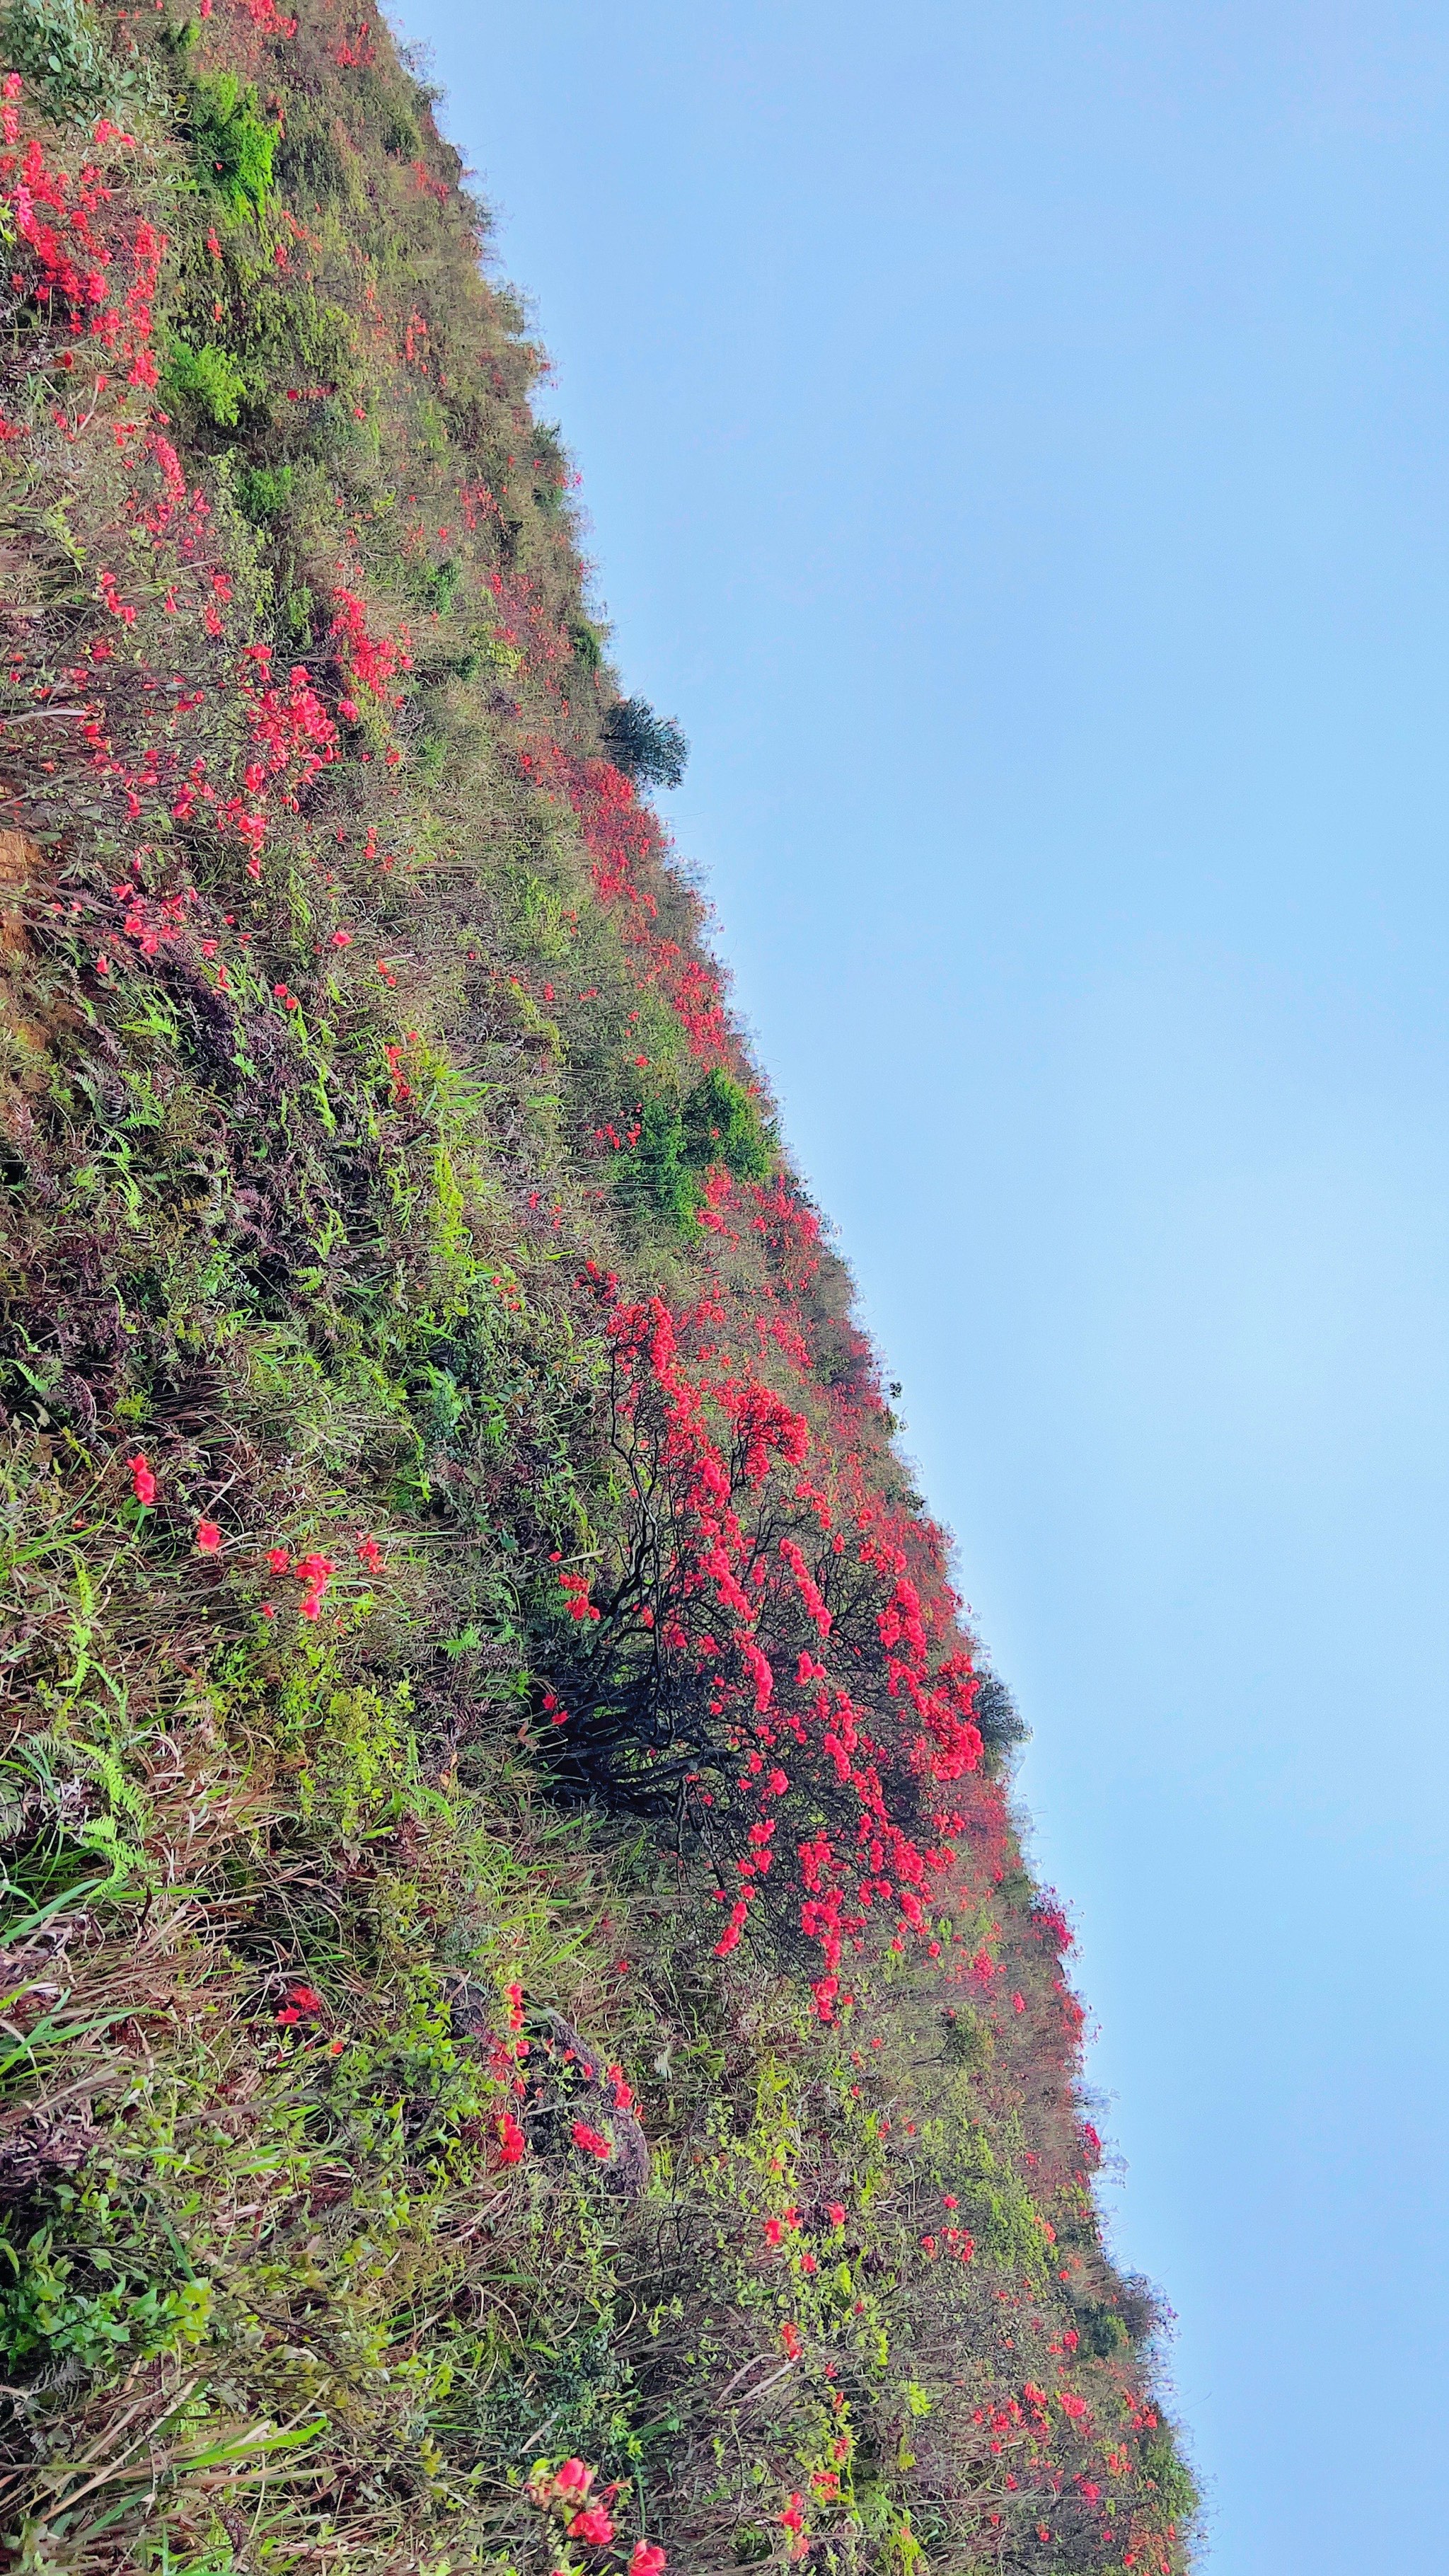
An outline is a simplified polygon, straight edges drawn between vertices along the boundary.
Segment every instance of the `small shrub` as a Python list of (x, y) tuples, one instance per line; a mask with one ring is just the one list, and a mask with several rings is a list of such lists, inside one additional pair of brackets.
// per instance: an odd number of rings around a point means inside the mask
[(348, 166), (335, 132), (310, 110), (308, 101), (294, 93), (290, 101), (286, 134), (279, 139), (273, 163), (273, 182), (292, 198), (305, 203), (321, 203), (345, 196), (348, 185)]
[(683, 1118), (676, 1104), (658, 1098), (645, 1102), (639, 1121), (639, 1136), (632, 1168), (625, 1167), (620, 1179), (627, 1193), (639, 1187), (660, 1216), (680, 1230), (692, 1225), (699, 1198), (698, 1181), (699, 1166), (689, 1155)]
[(945, 2017), (944, 2033), (947, 2053), (950, 2058), (973, 2070), (982, 2068), (989, 2064), (995, 2052), (995, 2037), (990, 2023), (982, 2013), (969, 2004), (951, 2007)]
[(658, 1096), (643, 1104), (636, 1147), (619, 1175), (625, 1196), (641, 1195), (674, 1229), (693, 1233), (704, 1174), (713, 1165), (724, 1165), (737, 1179), (761, 1181), (773, 1170), (774, 1153), (753, 1097), (717, 1067), (704, 1076), (680, 1105)]
[(194, 87), (191, 114), (193, 158), (202, 185), (220, 197), (234, 218), (262, 217), (271, 191), (277, 132), (258, 117), (255, 89), (242, 90), (234, 75), (225, 73), (212, 80), (198, 80)]
[(1131, 2339), (1126, 2323), (1118, 2311), (1102, 2302), (1093, 2302), (1078, 2308), (1079, 2325), (1078, 2331), (1087, 2349), (1099, 2358), (1109, 2358), (1128, 2347)]
[(48, 114), (58, 122), (88, 123), (105, 110), (150, 96), (149, 68), (117, 60), (105, 41), (104, 22), (81, 0), (12, 0), (0, 15), (0, 54), (34, 89)]
[(1174, 2523), (1187, 2525), (1199, 2510), (1199, 2499), (1195, 2482), (1167, 2434), (1163, 2432), (1144, 2446), (1143, 2471), (1156, 2491), (1163, 2507)]
[(688, 758), (688, 743), (676, 719), (660, 717), (642, 697), (618, 700), (609, 712), (603, 728), (603, 743), (614, 765), (633, 780), (674, 788), (681, 783)]
[(239, 505), (247, 518), (257, 526), (267, 525), (278, 516), (290, 500), (295, 478), (295, 469), (289, 463), (270, 468), (262, 466), (245, 468), (237, 475), (235, 488)]
[(533, 491), (536, 502), (547, 518), (555, 517), (561, 507), (568, 479), (568, 462), (560, 425), (538, 421), (533, 427), (532, 448)]
[(195, 349), (179, 342), (174, 345), (162, 379), (169, 398), (190, 401), (220, 429), (236, 426), (247, 395), (246, 381), (226, 352), (209, 343)]
[(602, 639), (598, 629), (587, 619), (581, 616), (571, 621), (568, 631), (575, 658), (585, 669), (595, 672), (601, 669), (603, 656)]
[(712, 1162), (724, 1164), (737, 1179), (763, 1181), (773, 1168), (774, 1155), (753, 1096), (723, 1071), (714, 1067), (688, 1096), (683, 1121), (692, 1161), (701, 1169)]
[(1027, 1740), (1029, 1730), (1021, 1716), (1008, 1685), (993, 1672), (987, 1671), (979, 1677), (975, 1710), (976, 1723), (986, 1746), (999, 1754), (1019, 1745)]

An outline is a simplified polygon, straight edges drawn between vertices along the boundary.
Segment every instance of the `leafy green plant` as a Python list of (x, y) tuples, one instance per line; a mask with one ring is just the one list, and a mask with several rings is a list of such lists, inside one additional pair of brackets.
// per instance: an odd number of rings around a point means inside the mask
[(683, 1127), (692, 1159), (702, 1165), (712, 1161), (723, 1164), (738, 1180), (764, 1181), (773, 1167), (775, 1157), (754, 1096), (724, 1070), (712, 1067), (688, 1095), (683, 1109)]
[(603, 660), (603, 641), (599, 630), (590, 619), (579, 615), (570, 622), (568, 630), (575, 657), (586, 670), (596, 673), (601, 669)]
[(637, 1142), (621, 1168), (619, 1186), (627, 1198), (643, 1195), (651, 1209), (674, 1229), (688, 1233), (695, 1229), (703, 1178), (710, 1165), (721, 1165), (740, 1179), (758, 1181), (767, 1178), (775, 1158), (755, 1101), (731, 1076), (714, 1067), (679, 1102), (657, 1094), (645, 1100), (639, 1115)]
[(426, 606), (440, 614), (446, 614), (452, 609), (460, 580), (460, 567), (453, 559), (446, 559), (437, 565), (430, 567), (423, 580), (422, 589)]
[(245, 377), (227, 352), (210, 342), (194, 348), (178, 341), (172, 344), (162, 378), (170, 399), (191, 404), (217, 428), (234, 428), (239, 421), (248, 391)]
[(284, 511), (292, 497), (296, 469), (292, 464), (243, 466), (237, 475), (235, 485), (238, 503), (244, 514), (255, 526), (266, 527)]
[(255, 88), (243, 88), (234, 74), (226, 71), (214, 77), (194, 81), (189, 112), (194, 169), (203, 188), (219, 197), (232, 217), (260, 219), (264, 215), (272, 185), (278, 130), (260, 118)]
[(146, 62), (126, 61), (107, 40), (107, 20), (84, 0), (10, 0), (0, 15), (0, 55), (36, 89), (49, 115), (61, 122), (88, 122), (104, 112), (151, 101), (156, 85)]
[[(8, 2380), (28, 2378), (37, 2365), (69, 2367), (74, 2374), (102, 2371), (122, 2354), (137, 2364), (196, 2345), (206, 2335), (211, 2303), (210, 2285), (194, 2279), (157, 2279), (157, 2247), (134, 2244), (127, 2249), (93, 2237), (84, 2254), (60, 2250), (57, 2219), (40, 2224), (19, 2245), (0, 2235), (10, 2268), (0, 2267), (0, 2352)], [(74, 2202), (75, 2194), (64, 2192), (61, 2203)]]

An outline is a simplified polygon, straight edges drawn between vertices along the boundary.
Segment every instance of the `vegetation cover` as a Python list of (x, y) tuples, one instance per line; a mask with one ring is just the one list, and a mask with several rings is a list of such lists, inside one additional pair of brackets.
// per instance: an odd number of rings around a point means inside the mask
[(560, 435), (532, 407), (544, 371), (423, 85), (358, 0), (203, 0), (192, 23), (169, 1), (9, 0), (0, 153), (0, 967), (3, 2046), (0, 2050), (0, 2531), (26, 2569), (697, 2575), (758, 2565), (894, 2571), (1182, 2569), (1195, 2501), (1160, 2400), (1157, 2309), (1103, 2248), (1062, 1913), (1025, 1870), (1009, 1797), (1015, 1714), (962, 1619), (837, 1258), (781, 1143), (767, 1090), (730, 1016), (699, 899), (646, 795), (682, 766), (680, 730), (620, 686), (590, 599)]

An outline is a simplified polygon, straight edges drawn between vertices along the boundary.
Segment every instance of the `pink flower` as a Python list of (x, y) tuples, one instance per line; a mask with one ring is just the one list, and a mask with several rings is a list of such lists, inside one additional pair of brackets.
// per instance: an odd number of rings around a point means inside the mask
[(504, 2112), (497, 2122), (500, 2159), (504, 2164), (512, 2164), (521, 2160), (526, 2150), (526, 2139), (522, 2129), (511, 2112)]
[(574, 2120), (571, 2133), (575, 2146), (601, 2160), (606, 2160), (614, 2154), (611, 2142), (582, 2120)]
[(838, 2229), (843, 2228), (846, 2220), (846, 2211), (844, 2205), (838, 2202), (833, 2202), (827, 2205), (827, 2216), (832, 2227)]
[(581, 2498), (586, 2495), (596, 2473), (594, 2469), (575, 2456), (563, 2462), (555, 2473), (554, 2484), (561, 2495), (575, 2495)]
[(199, 1552), (210, 1554), (219, 1551), (222, 1541), (222, 1535), (219, 1527), (213, 1520), (203, 1519), (198, 1524), (196, 1535), (196, 1545)]
[(285, 1548), (273, 1547), (268, 1553), (268, 1565), (273, 1574), (280, 1574), (287, 1571), (290, 1561), (289, 1553)]
[(580, 2541), (596, 2545), (605, 2545), (613, 2539), (614, 2526), (610, 2517), (601, 2507), (589, 2507), (573, 2517), (568, 2527), (570, 2536)]
[(156, 1479), (143, 1452), (126, 1461), (132, 1475), (135, 1498), (144, 1507), (151, 1507), (155, 1502), (157, 1490)]
[(659, 2546), (648, 2544), (641, 2540), (635, 2546), (628, 2563), (628, 2576), (662, 2576), (667, 2564), (666, 2553)]

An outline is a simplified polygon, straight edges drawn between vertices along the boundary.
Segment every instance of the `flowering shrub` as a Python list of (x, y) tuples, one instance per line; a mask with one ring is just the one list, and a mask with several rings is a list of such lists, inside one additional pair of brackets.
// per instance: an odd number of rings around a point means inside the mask
[(627, 1500), (616, 1553), (592, 1578), (561, 1569), (575, 1642), (561, 1651), (546, 1705), (560, 1763), (647, 1812), (669, 1811), (712, 1858), (729, 1912), (715, 1948), (728, 1956), (754, 1913), (817, 1950), (816, 2009), (829, 2015), (846, 1944), (859, 1949), (873, 1924), (918, 1936), (927, 1929), (932, 1889), (966, 1823), (957, 1791), (981, 1761), (971, 1656), (953, 1633), (944, 1595), (922, 1602), (885, 1515), (852, 1493), (848, 1468), (825, 1464), (823, 1484), (806, 1473), (812, 1440), (806, 1418), (721, 1350), (719, 1300), (677, 1318), (659, 1298), (631, 1305), (603, 1286), (610, 1354), (609, 1438)]

